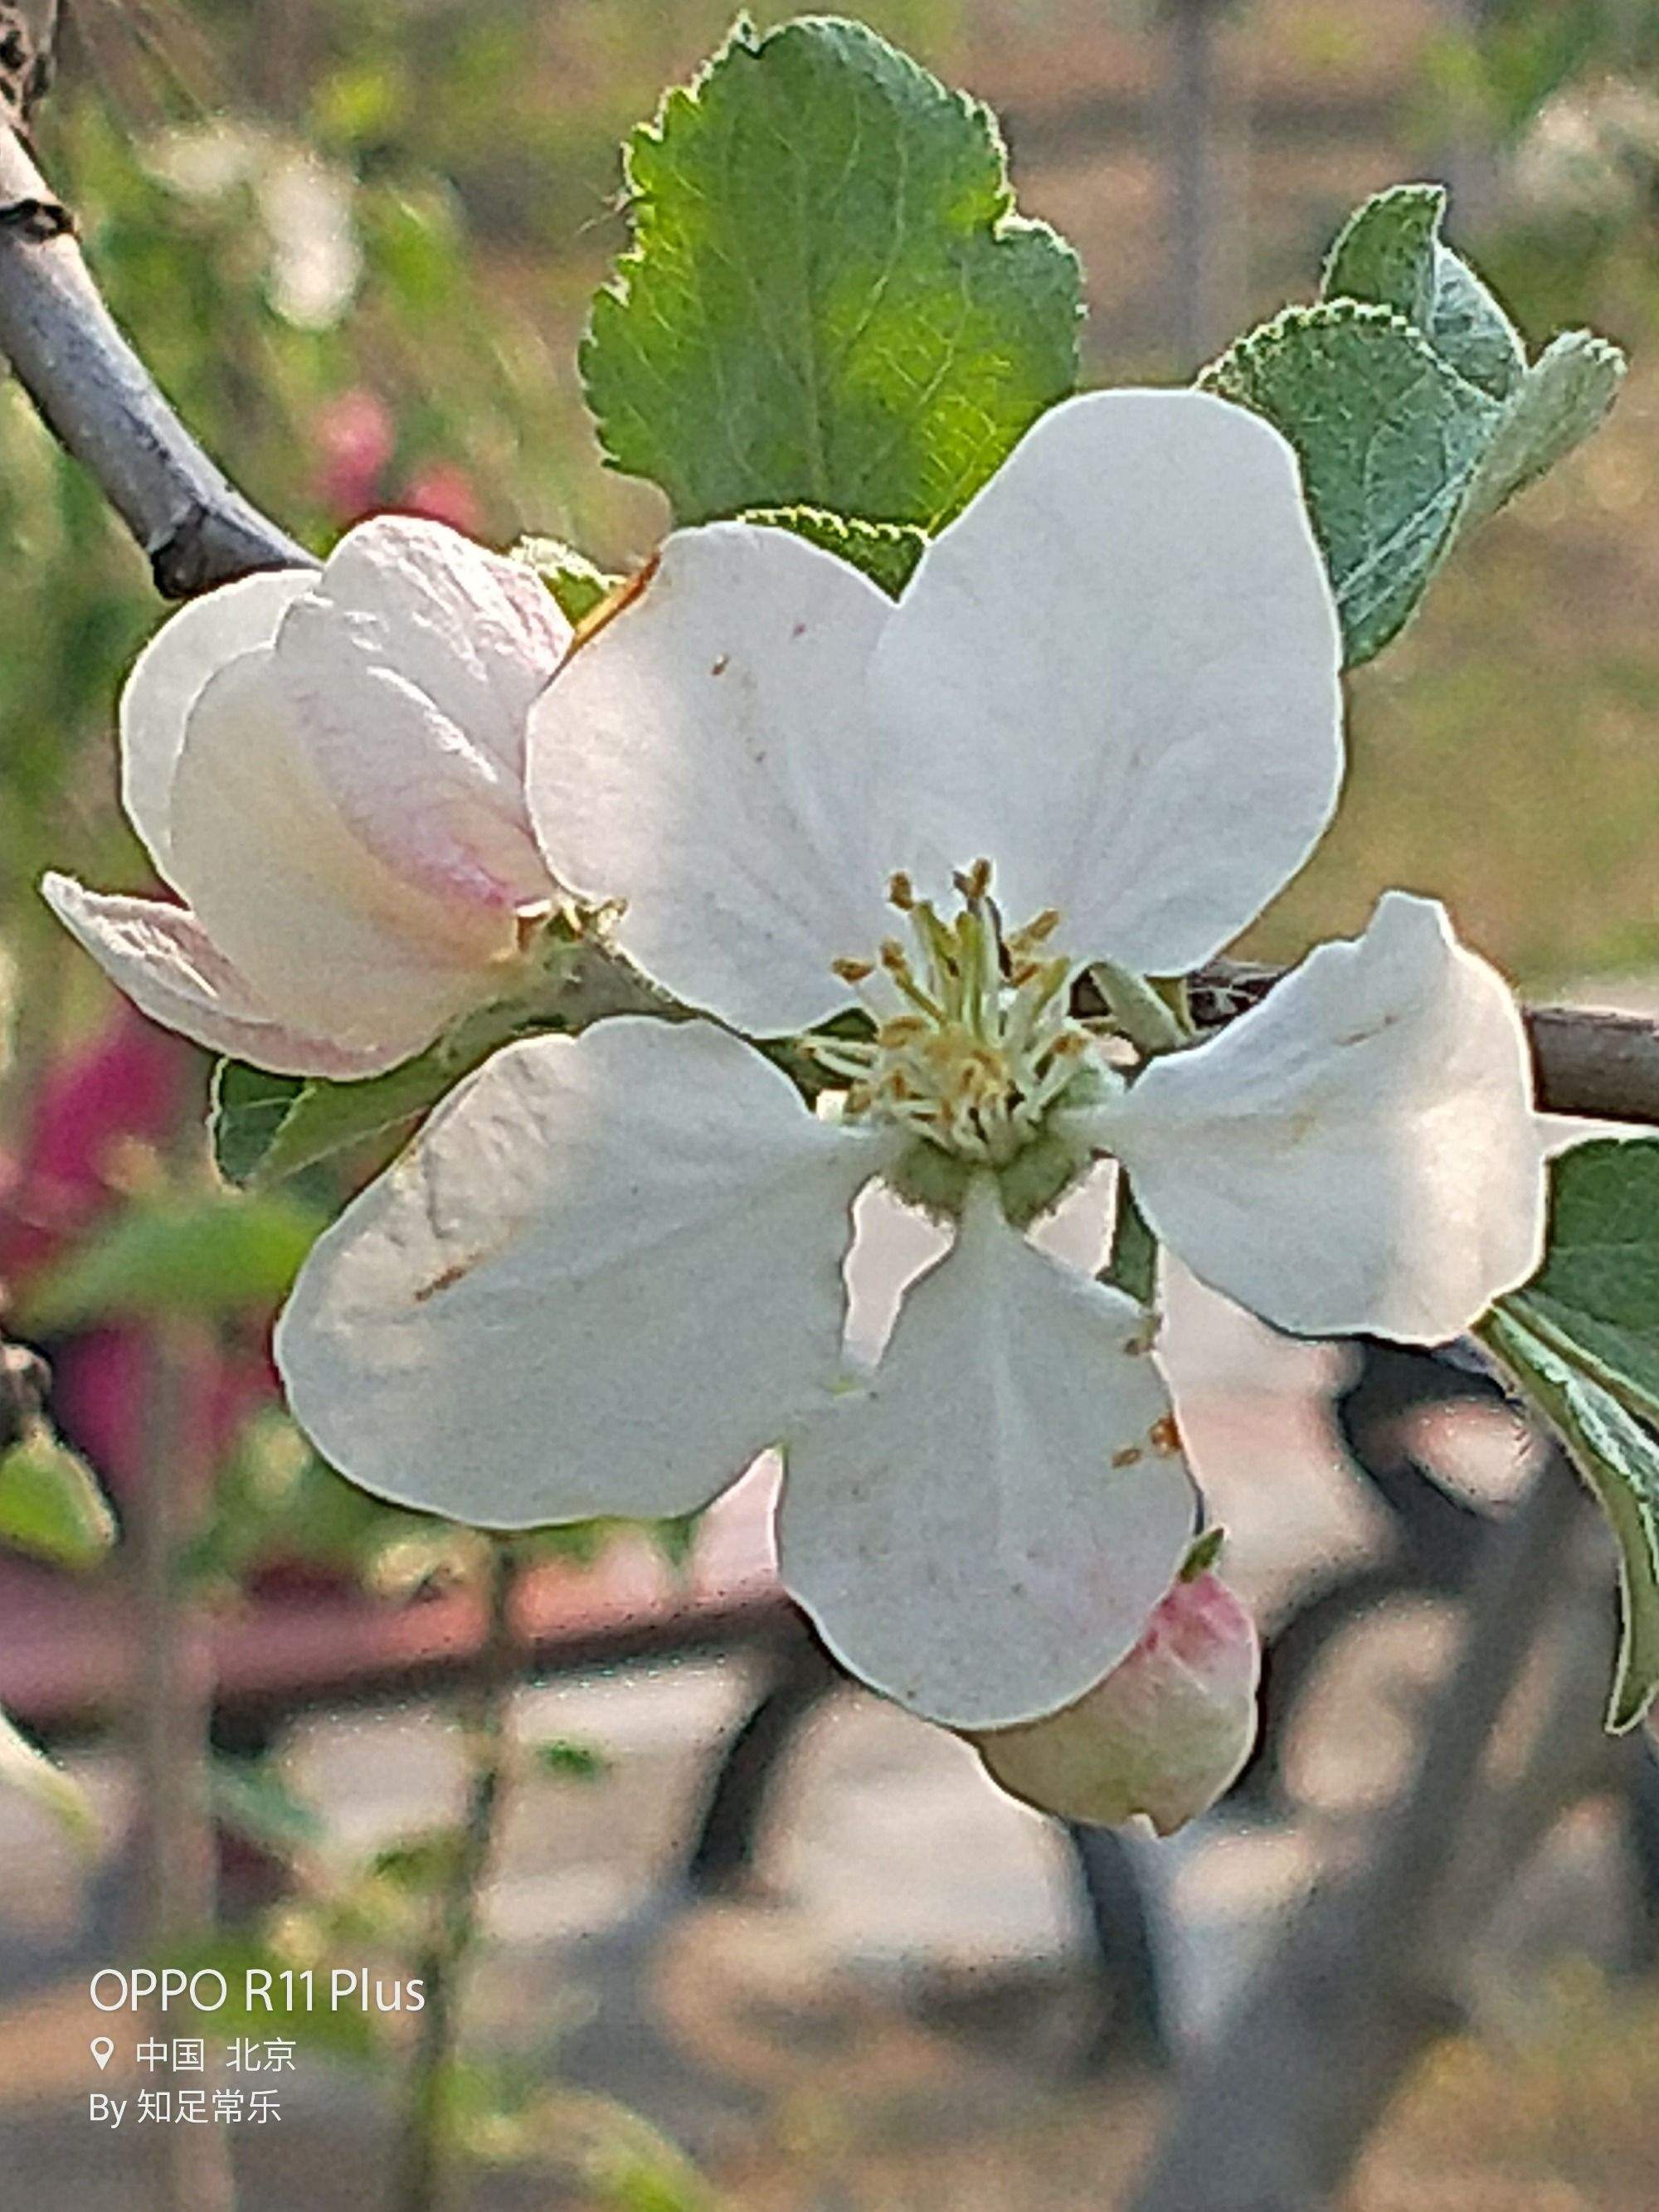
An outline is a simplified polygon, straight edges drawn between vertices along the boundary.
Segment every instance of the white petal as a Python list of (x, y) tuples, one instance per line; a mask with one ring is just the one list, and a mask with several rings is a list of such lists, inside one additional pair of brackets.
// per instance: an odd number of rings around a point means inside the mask
[(367, 1489), (462, 1520), (508, 1528), (606, 1515), (675, 1515), (707, 1502), (777, 1437), (800, 1403), (835, 1377), (845, 1304), (840, 1271), (852, 1195), (885, 1157), (881, 1142), (815, 1121), (784, 1078), (743, 1043), (708, 1025), (619, 1018), (574, 1039), (548, 1036), (507, 1047), (451, 1096), (404, 1158), (350, 1206), (308, 1258), (277, 1331), (276, 1354), (296, 1416), (325, 1455)]
[(913, 866), (927, 881), (982, 854), (994, 859), (1003, 909), (1016, 921), (1052, 904), (1066, 917), (1057, 944), (1148, 973), (1177, 973), (1210, 957), (1246, 926), (1305, 860), (1331, 816), (1341, 775), (1340, 634), (1323, 565), (1303, 509), (1295, 456), (1276, 431), (1242, 409), (1199, 392), (1127, 391), (1078, 398), (1044, 416), (964, 514), (927, 549), (876, 654), (870, 683), (900, 791), (890, 810), (915, 836), (888, 864)]
[(419, 518), (390, 515), (374, 517), (347, 533), (331, 554), (313, 596), (347, 619), (354, 631), (383, 648), (385, 657), (516, 778), (522, 779), (526, 714), (568, 647), (571, 628), (538, 575), (523, 563), (491, 553), (443, 524)]
[(355, 1049), (286, 1027), (262, 1006), (248, 981), (217, 951), (188, 909), (154, 901), (92, 892), (70, 878), (49, 873), (41, 884), (46, 900), (117, 987), (147, 1016), (211, 1050), (226, 1053), (275, 1073), (341, 1079), (377, 1074), (408, 1055), (404, 1045)]
[(1413, 1341), (1443, 1341), (1469, 1326), (1497, 1296), (1528, 1278), (1541, 1256), (1546, 1193), (1526, 1040), (1514, 999), (1495, 969), (1457, 943), (1437, 902), (1390, 892), (1361, 939), (1320, 946), (1261, 1005), (1201, 1047), (1155, 1061), (1102, 1122), (1106, 1141), (1128, 1167), (1139, 1202), (1160, 1238), (1203, 1279), (1279, 1327), (1310, 1334), (1364, 1331)]
[(551, 887), (531, 826), (523, 782), (527, 713), (568, 645), (569, 628), (541, 580), (520, 564), (493, 556), (437, 523), (387, 516), (364, 524), (342, 541), (314, 589), (293, 605), (276, 636), (275, 667), (319, 775), (356, 837), (391, 866), (445, 898), (472, 898), (507, 909), (547, 896)]
[(124, 689), (120, 704), (121, 784), (124, 806), (160, 872), (168, 874), (170, 794), (189, 708), (210, 677), (238, 653), (270, 643), (287, 608), (316, 580), (316, 570), (295, 568), (256, 573), (195, 599), (171, 616), (140, 655)]
[(1046, 1259), (1004, 1223), (994, 1206), (971, 1207), (954, 1250), (910, 1293), (867, 1394), (834, 1404), (792, 1437), (778, 1531), (781, 1574), (841, 1659), (862, 1679), (925, 1717), (959, 1727), (994, 1728), (1050, 1712), (1090, 1689), (1133, 1644), (1176, 1571), (1194, 1529), (1194, 1492), (1174, 1438), (1168, 1398), (1133, 1302)]
[(877, 588), (848, 566), (781, 530), (725, 523), (672, 536), (640, 596), (571, 655), (532, 715), (529, 782), (532, 811), (554, 874), (574, 890), (628, 901), (617, 933), (621, 947), (666, 989), (753, 1034), (782, 1034), (808, 1026), (848, 1003), (848, 989), (830, 972), (836, 956), (870, 956), (892, 920), (883, 902), (887, 874), (897, 862), (876, 834), (872, 765), (890, 737), (866, 712), (863, 686), (870, 650), (892, 609)]
[(282, 686), (273, 679), (270, 647), (241, 655), (212, 678), (193, 707), (173, 782), (172, 877), (212, 941), (281, 1020), (353, 1047), (401, 1042), (404, 1054), (419, 1049), (486, 988), (489, 961), (509, 957), (515, 943), (513, 915), (442, 901), (394, 874), (350, 835), (319, 777)]

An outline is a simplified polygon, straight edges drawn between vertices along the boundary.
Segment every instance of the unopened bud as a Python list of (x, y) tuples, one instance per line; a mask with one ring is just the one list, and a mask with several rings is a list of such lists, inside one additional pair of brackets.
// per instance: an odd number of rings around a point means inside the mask
[(1161, 1836), (1169, 1836), (1218, 1801), (1240, 1773), (1255, 1739), (1261, 1649), (1251, 1617), (1229, 1587), (1206, 1568), (1175, 1583), (1152, 1614), (1140, 1639), (1117, 1667), (1076, 1703), (1038, 1721), (969, 1736), (991, 1777), (1009, 1793), (1042, 1811), (1094, 1825), (1112, 1826), (1144, 1814)]

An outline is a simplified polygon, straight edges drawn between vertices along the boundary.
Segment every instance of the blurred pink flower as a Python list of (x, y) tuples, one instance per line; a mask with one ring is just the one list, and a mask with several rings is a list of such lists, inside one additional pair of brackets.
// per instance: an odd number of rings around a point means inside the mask
[(457, 463), (440, 460), (426, 464), (407, 481), (400, 495), (389, 502), (393, 510), (445, 524), (473, 538), (482, 536), (486, 524), (483, 502), (470, 477)]
[[(103, 1030), (49, 1070), (40, 1085), (21, 1152), (0, 1169), (0, 1280), (15, 1289), (88, 1234), (119, 1200), (111, 1172), (123, 1142), (163, 1145), (185, 1113), (199, 1113), (199, 1060), (127, 1005), (118, 1003)], [(144, 1413), (152, 1369), (146, 1331), (137, 1327), (106, 1327), (78, 1331), (52, 1344), (53, 1416), (61, 1429), (118, 1492), (131, 1495), (145, 1469)], [(251, 1338), (246, 1346), (225, 1344), (207, 1354), (192, 1396), (202, 1448), (191, 1456), (210, 1463), (221, 1458), (251, 1413), (275, 1394), (275, 1376), (262, 1343)]]
[(1145, 1814), (1161, 1836), (1170, 1835), (1216, 1802), (1237, 1778), (1255, 1739), (1261, 1654), (1254, 1622), (1236, 1595), (1213, 1571), (1176, 1582), (1155, 1610), (1134, 1649), (1094, 1688), (1070, 1706), (1036, 1722), (970, 1736), (992, 1778), (1013, 1796), (1059, 1816), (1108, 1826)]
[(385, 505), (382, 480), (394, 454), (397, 442), (396, 425), (390, 409), (379, 395), (364, 387), (355, 387), (328, 401), (317, 417), (316, 441), (320, 464), (316, 481), (316, 495), (338, 520), (349, 524)]

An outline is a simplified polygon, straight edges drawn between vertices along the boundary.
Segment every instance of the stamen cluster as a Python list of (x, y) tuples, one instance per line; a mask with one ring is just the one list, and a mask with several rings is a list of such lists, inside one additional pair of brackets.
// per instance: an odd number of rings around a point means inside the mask
[(1068, 1015), (1067, 987), (1074, 963), (1045, 950), (1061, 921), (1057, 909), (1045, 909), (1022, 927), (1006, 933), (990, 892), (992, 865), (983, 858), (952, 878), (963, 904), (954, 921), (947, 921), (902, 872), (890, 880), (888, 901), (903, 918), (911, 944), (893, 936), (882, 944), (876, 961), (840, 958), (834, 971), (854, 988), (877, 1023), (870, 1040), (814, 1037), (806, 1048), (826, 1071), (847, 1079), (846, 1114), (892, 1122), (956, 1157), (998, 1168), (1012, 1159), (1035, 1137), (1047, 1113), (1078, 1071), (1090, 1039)]

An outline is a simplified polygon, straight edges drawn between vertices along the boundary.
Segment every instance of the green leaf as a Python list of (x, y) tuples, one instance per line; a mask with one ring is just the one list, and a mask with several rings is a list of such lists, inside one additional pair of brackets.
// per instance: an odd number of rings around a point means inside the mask
[(1354, 212), (1331, 249), (1322, 291), (1323, 299), (1346, 298), (1389, 307), (1415, 326), (1452, 368), (1490, 396), (1504, 401), (1518, 388), (1527, 371), (1520, 336), (1486, 285), (1439, 237), (1447, 200), (1443, 186), (1420, 184), (1398, 186), (1376, 196)]
[(1623, 1629), (1607, 1725), (1616, 1733), (1628, 1732), (1640, 1723), (1659, 1687), (1659, 1446), (1612, 1393), (1528, 1328), (1516, 1311), (1519, 1300), (1503, 1300), (1483, 1324), (1482, 1334), (1524, 1391), (1536, 1402), (1559, 1433), (1572, 1460), (1593, 1490), (1612, 1528), (1619, 1548)]
[(936, 526), (963, 506), (1038, 415), (1075, 386), (1081, 281), (1075, 257), (1051, 230), (1014, 214), (1005, 150), (991, 117), (857, 24), (822, 18), (793, 22), (761, 38), (744, 22), (691, 86), (669, 94), (654, 123), (635, 132), (624, 159), (635, 244), (594, 305), (580, 368), (609, 462), (663, 487), (681, 524), (798, 502), (848, 514)]
[(62, 1566), (84, 1570), (98, 1564), (112, 1547), (118, 1532), (114, 1516), (93, 1474), (79, 1456), (40, 1423), (0, 1458), (0, 1540)]
[(212, 1078), (208, 1127), (215, 1164), (225, 1181), (236, 1188), (249, 1182), (272, 1144), (285, 1118), (306, 1085), (302, 1078), (274, 1074), (227, 1058), (217, 1062)]
[(601, 570), (593, 562), (559, 539), (544, 536), (527, 536), (520, 539), (510, 550), (509, 556), (534, 569), (547, 586), (568, 621), (579, 624), (623, 580), (620, 576)]
[(480, 1005), (428, 1049), (380, 1076), (355, 1081), (305, 1080), (280, 1095), (273, 1086), (289, 1079), (264, 1077), (233, 1061), (221, 1061), (216, 1078), (212, 1132), (216, 1166), (225, 1180), (243, 1189), (267, 1188), (353, 1146), (405, 1136), (445, 1096), (501, 1045), (517, 1037), (544, 1031), (573, 1032), (609, 1014), (625, 1012), (672, 1014), (675, 1008), (608, 951), (598, 934), (583, 934), (592, 917), (562, 914), (549, 923), (538, 972), (516, 994)]
[(1620, 1729), (1635, 1725), (1659, 1686), (1659, 1446), (1644, 1424), (1659, 1420), (1659, 1139), (1593, 1139), (1558, 1155), (1552, 1164), (1551, 1224), (1545, 1263), (1528, 1285), (1502, 1300), (1486, 1326), (1495, 1348), (1555, 1424), (1601, 1503), (1619, 1542), (1625, 1603), (1625, 1639), (1610, 1724)]
[(1390, 309), (1344, 300), (1309, 309), (1291, 308), (1240, 342), (1201, 374), (1202, 386), (1252, 408), (1277, 426), (1299, 454), (1311, 520), (1331, 574), (1349, 666), (1365, 661), (1387, 644), (1411, 616), (1449, 545), (1469, 490), (1504, 414), (1500, 404), (1449, 367), (1412, 325)]
[(27, 1795), (53, 1815), (81, 1844), (88, 1844), (94, 1839), (95, 1829), (90, 1806), (77, 1784), (21, 1734), (4, 1711), (0, 1710), (0, 1785)]
[(38, 1334), (88, 1322), (165, 1316), (207, 1318), (272, 1305), (284, 1297), (323, 1222), (317, 1213), (288, 1200), (206, 1193), (187, 1197), (136, 1200), (80, 1248), (33, 1283), (21, 1304), (27, 1325)]
[(1481, 520), (1542, 476), (1596, 428), (1610, 408), (1626, 372), (1626, 359), (1616, 347), (1582, 330), (1559, 335), (1529, 370), (1510, 403), (1471, 487), (1463, 527)]
[(1560, 1153), (1553, 1163), (1550, 1237), (1544, 1265), (1528, 1285), (1503, 1303), (1530, 1331), (1572, 1360), (1641, 1417), (1659, 1421), (1659, 1138), (1595, 1139)]
[(744, 520), (789, 531), (855, 566), (894, 599), (901, 595), (927, 543), (926, 534), (917, 526), (842, 516), (821, 508), (798, 505), (746, 509)]
[(258, 1073), (233, 1062), (222, 1062), (216, 1083), (216, 1106), (211, 1126), (216, 1168), (227, 1182), (240, 1188), (270, 1187), (355, 1144), (407, 1131), (485, 1055), (482, 1049), (471, 1063), (439, 1044), (382, 1075), (350, 1082), (315, 1079), (299, 1082), (278, 1112), (261, 1103), (249, 1114), (227, 1109), (222, 1103), (231, 1077)]

